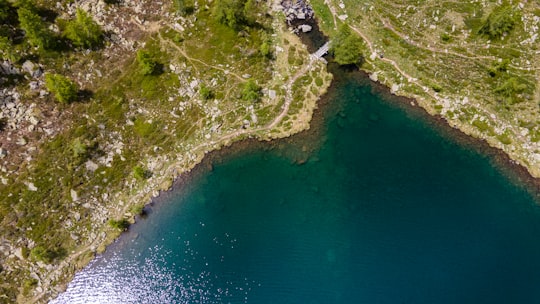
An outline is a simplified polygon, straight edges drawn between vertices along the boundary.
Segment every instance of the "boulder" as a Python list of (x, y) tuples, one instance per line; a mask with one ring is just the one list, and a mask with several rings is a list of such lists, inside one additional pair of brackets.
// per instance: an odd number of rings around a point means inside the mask
[(304, 33), (310, 32), (312, 30), (312, 26), (305, 24), (299, 26), (300, 30)]

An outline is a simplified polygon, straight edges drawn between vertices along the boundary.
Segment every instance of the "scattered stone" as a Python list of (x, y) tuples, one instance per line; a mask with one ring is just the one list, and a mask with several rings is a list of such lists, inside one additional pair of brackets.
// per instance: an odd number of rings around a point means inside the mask
[(26, 145), (27, 144), (27, 140), (23, 137), (21, 137), (17, 140), (16, 144), (22, 146)]
[(34, 63), (28, 60), (27, 60), (23, 63), (22, 67), (23, 71), (24, 71), (31, 75), (33, 74), (35, 66)]
[(32, 191), (36, 191), (39, 189), (31, 182), (30, 181), (27, 185), (29, 190)]
[(85, 164), (86, 169), (89, 171), (93, 172), (97, 170), (99, 166), (91, 160), (88, 160)]
[(75, 202), (79, 200), (79, 198), (77, 192), (75, 190), (71, 189), (70, 192), (71, 197), (73, 202)]
[(0, 159), (2, 159), (8, 155), (8, 151), (2, 148), (0, 148)]
[(270, 99), (275, 99), (277, 96), (276, 91), (274, 90), (268, 90), (268, 95)]

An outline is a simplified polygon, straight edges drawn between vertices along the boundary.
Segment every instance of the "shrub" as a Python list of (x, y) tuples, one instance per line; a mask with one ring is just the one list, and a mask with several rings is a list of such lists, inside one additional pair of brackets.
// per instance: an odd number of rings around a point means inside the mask
[(253, 79), (249, 79), (245, 84), (242, 93), (242, 99), (248, 101), (256, 102), (260, 100), (261, 87), (257, 85)]
[(333, 40), (331, 49), (334, 55), (334, 59), (338, 64), (342, 65), (357, 64), (360, 62), (362, 54), (361, 53), (361, 40), (352, 32), (347, 24), (343, 24), (340, 28), (338, 33)]
[(260, 48), (260, 52), (263, 57), (270, 58), (271, 56), (271, 52), (269, 43), (265, 42), (261, 44)]
[(503, 4), (495, 8), (494, 9), (483, 22), (483, 24), (479, 30), (479, 34), (487, 36), (491, 39), (496, 39), (500, 38), (503, 34), (508, 33), (513, 29), (516, 24), (520, 19), (520, 14), (515, 10), (512, 7), (506, 0)]
[(78, 86), (72, 81), (68, 78), (62, 75), (56, 74), (45, 74), (45, 85), (49, 92), (53, 93), (56, 99), (60, 102), (64, 103), (68, 103), (73, 101), (77, 98), (78, 90)]
[(139, 50), (137, 53), (136, 58), (139, 65), (139, 69), (142, 74), (145, 75), (149, 75), (154, 74), (157, 72), (157, 68), (158, 64), (157, 62), (149, 52), (144, 50)]
[(145, 215), (144, 204), (136, 204), (130, 208), (130, 212), (133, 214), (138, 215)]
[(36, 246), (30, 251), (30, 255), (33, 259), (49, 264), (53, 262), (56, 259), (60, 257), (65, 254), (62, 249), (60, 250), (52, 250), (48, 248), (46, 248), (42, 246)]
[(180, 15), (185, 16), (193, 13), (194, 12), (194, 8), (193, 1), (191, 0), (174, 0), (173, 3), (176, 10)]
[(207, 100), (208, 100), (214, 97), (214, 95), (212, 91), (207, 87), (204, 84), (199, 87), (199, 93), (202, 99)]
[(82, 9), (78, 8), (76, 12), (76, 19), (71, 20), (67, 23), (66, 28), (64, 34), (68, 39), (72, 41), (75, 46), (89, 48), (98, 46), (102, 43), (103, 33), (100, 26)]
[(507, 59), (505, 59), (501, 61), (494, 64), (488, 68), (489, 75), (492, 77), (499, 75), (499, 73), (507, 71), (508, 65), (511, 62)]
[(495, 92), (503, 96), (508, 98), (512, 98), (515, 94), (517, 94), (521, 93), (527, 89), (527, 85), (519, 82), (515, 77), (512, 77), (507, 80), (501, 85), (495, 89)]
[(49, 30), (45, 23), (38, 14), (28, 8), (24, 7), (20, 7), (18, 10), (18, 15), (21, 28), (25, 31), (25, 35), (31, 45), (39, 47), (45, 49), (51, 49), (54, 45), (54, 36), (51, 30)]
[(443, 42), (449, 42), (451, 40), (451, 36), (447, 33), (442, 33), (440, 37)]
[(152, 174), (149, 170), (145, 169), (140, 166), (137, 166), (133, 168), (133, 176), (137, 179), (142, 180), (150, 178)]
[(109, 226), (115, 229), (116, 229), (124, 231), (128, 229), (130, 225), (129, 221), (127, 219), (123, 219), (117, 220), (112, 219), (108, 221)]

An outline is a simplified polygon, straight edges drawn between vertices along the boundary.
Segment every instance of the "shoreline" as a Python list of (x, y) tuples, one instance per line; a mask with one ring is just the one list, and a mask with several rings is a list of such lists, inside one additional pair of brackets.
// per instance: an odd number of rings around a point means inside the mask
[[(325, 95), (331, 84), (331, 74), (327, 72), (327, 67), (322, 61), (311, 59), (308, 52), (306, 51), (306, 62), (298, 69), (289, 72), (287, 81), (284, 85), (286, 90), (284, 103), (281, 111), (266, 125), (238, 130), (213, 140), (205, 141), (192, 148), (189, 154), (178, 158), (171, 154), (169, 160), (157, 164), (163, 174), (153, 178), (139, 188), (134, 190), (131, 194), (127, 193), (114, 196), (113, 201), (123, 202), (118, 207), (110, 211), (112, 216), (127, 216), (132, 224), (136, 223), (140, 216), (131, 212), (131, 208), (137, 204), (152, 205), (159, 201), (164, 195), (177, 189), (177, 185), (191, 176), (201, 168), (201, 163), (205, 163), (212, 159), (215, 153), (221, 153), (230, 154), (229, 150), (239, 147), (248, 146), (255, 142), (265, 145), (278, 139), (286, 139), (309, 128), (313, 113), (317, 109), (320, 96)], [(105, 222), (96, 231), (96, 238), (84, 244), (44, 276), (38, 290), (33, 296), (26, 298), (19, 298), (18, 302), (41, 302), (45, 299), (54, 299), (67, 288), (76, 273), (88, 266), (98, 255), (104, 252), (124, 235), (125, 231), (112, 231)], [(310, 93), (301, 101), (299, 110), (293, 114), (288, 113), (293, 105), (292, 87), (296, 80), (317, 70), (321, 70), (324, 81), (321, 86), (313, 87), (313, 83), (305, 87), (306, 91), (317, 89), (317, 94)], [(305, 48), (297, 35), (293, 35), (299, 41), (293, 42)], [(292, 35), (285, 30), (285, 35)], [(56, 284), (51, 284), (56, 279)]]
[[(196, 176), (212, 169), (214, 163), (220, 161), (229, 156), (254, 149), (271, 149), (287, 141), (298, 140), (299, 136), (307, 138), (319, 135), (324, 119), (324, 111), (328, 110), (333, 93), (340, 80), (335, 73), (336, 69), (329, 66), (334, 63), (330, 62), (327, 66), (328, 72), (335, 77), (322, 95), (317, 99), (313, 108), (311, 118), (307, 123), (307, 128), (292, 131), (288, 134), (270, 134), (272, 128), (261, 135), (256, 131), (244, 133), (227, 139), (220, 143), (207, 144), (208, 150), (198, 151), (197, 158), (190, 163), (186, 171), (178, 173), (176, 163), (168, 164), (162, 164), (168, 173), (174, 171), (171, 175), (167, 174), (163, 179), (172, 178), (171, 182), (166, 188), (164, 182), (156, 184), (153, 191), (144, 193), (142, 201), (146, 201), (145, 208), (151, 208), (164, 202), (175, 192), (180, 191)], [(533, 176), (526, 167), (511, 159), (510, 155), (498, 148), (490, 145), (486, 140), (469, 135), (451, 124), (443, 117), (439, 115), (432, 115), (413, 98), (391, 94), (391, 88), (384, 84), (371, 80), (368, 73), (360, 69), (347, 72), (346, 73), (360, 83), (367, 83), (376, 94), (382, 95), (386, 101), (396, 105), (413, 115), (419, 115), (439, 132), (443, 132), (458, 144), (474, 150), (489, 158), (490, 162), (493, 165), (513, 182), (525, 188), (537, 202), (540, 198), (540, 179)], [(126, 233), (122, 232), (112, 238), (112, 242), (108, 237), (99, 244), (107, 247), (116, 245)], [(141, 221), (140, 216), (135, 216), (135, 224)], [(142, 200), (136, 195), (131, 199), (137, 201)], [(310, 39), (299, 35), (305, 46), (305, 39)], [(88, 263), (83, 267), (78, 269), (77, 272), (86, 267)], [(146, 196), (150, 196), (149, 200), (144, 200)], [(128, 207), (133, 204), (125, 203)]]

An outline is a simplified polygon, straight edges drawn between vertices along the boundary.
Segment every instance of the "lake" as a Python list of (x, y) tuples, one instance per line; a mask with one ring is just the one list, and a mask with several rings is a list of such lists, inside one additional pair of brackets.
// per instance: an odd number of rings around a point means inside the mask
[(371, 83), (346, 74), (332, 89), (312, 131), (291, 139), (259, 144), (249, 144), (228, 153), (220, 152), (151, 208), (148, 216), (130, 228), (129, 232), (76, 276), (66, 291), (52, 303), (395, 303), (540, 303), (540, 209), (528, 191), (480, 149), (461, 140), (429, 118), (375, 92)]

